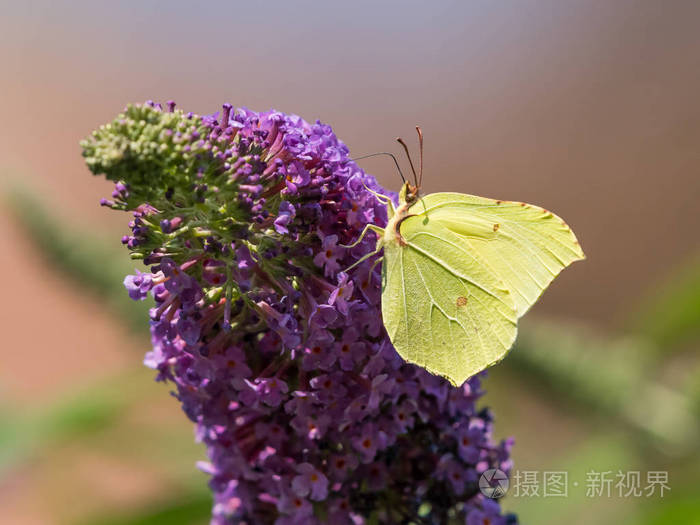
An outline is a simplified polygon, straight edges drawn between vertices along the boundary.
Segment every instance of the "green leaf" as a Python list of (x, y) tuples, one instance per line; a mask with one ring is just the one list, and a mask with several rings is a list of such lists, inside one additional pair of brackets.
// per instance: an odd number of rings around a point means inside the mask
[(76, 439), (102, 430), (116, 423), (129, 405), (138, 397), (140, 390), (122, 388), (134, 374), (120, 375), (97, 386), (72, 394), (67, 398), (36, 410), (18, 414), (8, 410), (4, 411), (3, 423), (0, 427), (0, 474), (25, 460), (43, 448), (54, 446), (63, 441)]
[(171, 500), (156, 504), (149, 505), (144, 508), (113, 516), (100, 515), (78, 523), (82, 525), (200, 525), (209, 521), (212, 503), (211, 495), (204, 485), (202, 489), (193, 488), (189, 493), (179, 494)]
[(126, 251), (112, 249), (113, 243), (105, 243), (85, 232), (72, 231), (64, 224), (28, 189), (16, 187), (6, 194), (6, 200), (13, 216), (26, 235), (50, 267), (58, 271), (82, 289), (92, 293), (122, 318), (132, 330), (145, 334), (148, 328), (148, 310), (151, 300), (136, 302), (130, 299), (122, 284), (126, 274), (133, 273), (134, 267)]
[(644, 515), (646, 519), (642, 518), (641, 523), (637, 517), (631, 524), (637, 525), (668, 525), (672, 524), (695, 525), (700, 525), (700, 500), (695, 496), (688, 496), (684, 498), (669, 499), (659, 505), (655, 505), (653, 509), (649, 509)]
[(590, 329), (571, 324), (527, 320), (523, 327), (508, 367), (514, 367), (518, 374), (526, 373), (535, 379), (537, 387), (555, 393), (557, 398), (563, 401), (575, 401), (579, 406), (588, 408), (584, 414), (610, 416), (667, 453), (680, 455), (690, 453), (694, 448), (696, 439), (700, 436), (700, 430), (689, 396), (654, 379), (654, 363), (648, 343), (642, 339), (628, 337), (607, 339), (593, 334)]
[(632, 325), (637, 333), (648, 338), (658, 346), (660, 351), (665, 353), (674, 347), (680, 347), (687, 342), (700, 340), (700, 254), (693, 257), (680, 268), (676, 269), (663, 283), (655, 286), (632, 321)]

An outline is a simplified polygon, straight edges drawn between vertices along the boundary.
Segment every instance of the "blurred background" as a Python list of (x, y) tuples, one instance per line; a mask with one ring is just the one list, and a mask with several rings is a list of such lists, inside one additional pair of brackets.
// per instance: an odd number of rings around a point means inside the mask
[[(421, 124), (426, 138), (424, 191), (455, 191), (540, 204), (564, 217), (576, 232), (589, 259), (564, 271), (524, 320), (516, 350), (490, 373), (483, 402), (494, 409), (498, 436), (515, 436), (515, 470), (539, 472), (540, 496), (508, 497), (502, 503), (526, 524), (700, 524), (698, 428), (700, 417), (700, 106), (700, 3), (690, 0), (549, 1), (327, 2), (56, 2), (4, 2), (0, 10), (0, 170), (3, 297), (0, 312), (0, 524), (206, 524), (210, 507), (205, 478), (193, 465), (205, 456), (177, 403), (140, 363), (147, 346), (145, 305), (130, 302), (120, 282), (134, 267), (119, 242), (129, 218), (97, 205), (112, 187), (85, 168), (77, 142), (133, 101), (176, 99), (180, 108), (202, 114), (216, 111), (224, 101), (258, 110), (273, 108), (330, 123), (356, 156), (398, 148), (393, 138), (414, 139), (413, 125)], [(623, 471), (655, 472), (667, 472), (670, 492), (648, 496), (586, 495), (588, 473)], [(401, 182), (390, 161), (381, 157), (359, 161), (388, 188), (397, 189)], [(568, 472), (568, 497), (542, 496), (544, 471)]]

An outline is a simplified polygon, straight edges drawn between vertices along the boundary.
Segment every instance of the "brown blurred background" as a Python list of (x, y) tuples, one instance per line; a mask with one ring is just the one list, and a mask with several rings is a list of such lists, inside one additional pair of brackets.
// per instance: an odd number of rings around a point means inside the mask
[[(425, 191), (455, 191), (540, 204), (564, 217), (577, 234), (589, 259), (563, 272), (534, 309), (531, 317), (575, 321), (601, 337), (635, 336), (631, 318), (655, 289), (698, 253), (700, 217), (700, 2), (656, 1), (356, 2), (132, 2), (40, 1), (6, 2), (0, 9), (0, 172), (5, 188), (20, 182), (46, 205), (57, 222), (117, 246), (129, 218), (98, 207), (98, 199), (112, 192), (106, 181), (90, 176), (82, 161), (78, 141), (131, 102), (175, 99), (179, 107), (199, 113), (215, 112), (224, 101), (262, 111), (271, 107), (329, 123), (356, 156), (386, 150), (397, 152), (396, 135), (413, 141), (413, 126), (420, 123), (425, 133)], [(140, 399), (118, 427), (99, 431), (81, 448), (70, 441), (38, 449), (0, 478), (0, 523), (78, 523), (99, 511), (142, 505), (205, 479), (191, 466), (204, 452), (191, 442), (190, 426), (163, 386), (151, 385), (150, 373), (138, 368), (148, 340), (125, 329), (96, 293), (84, 293), (80, 283), (55, 270), (6, 203), (1, 206), (3, 300), (0, 305), (0, 406), (12, 411), (40, 411), (56, 399), (111, 380)], [(529, 393), (514, 369), (491, 387), (500, 433), (518, 438), (514, 459), (533, 468), (593, 440), (587, 423), (536, 391)], [(525, 523), (591, 522), (560, 505), (554, 515), (542, 500), (539, 507), (520, 511)], [(360, 161), (385, 187), (398, 188), (400, 180), (389, 160), (376, 158)], [(171, 432), (179, 438), (179, 463), (153, 460)], [(617, 504), (602, 504), (601, 523), (616, 523)], [(696, 352), (686, 345), (679, 369)], [(132, 451), (119, 456), (111, 453), (120, 443)], [(144, 431), (145, 420), (158, 422), (157, 431)], [(114, 380), (120, 373), (129, 374), (127, 383)]]

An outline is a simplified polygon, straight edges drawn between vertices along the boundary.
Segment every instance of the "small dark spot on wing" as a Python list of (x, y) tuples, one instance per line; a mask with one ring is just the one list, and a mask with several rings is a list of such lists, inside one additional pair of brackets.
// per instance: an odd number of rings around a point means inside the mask
[(496, 232), (497, 232), (500, 227), (500, 224), (496, 223), (493, 226), (493, 231)]
[(456, 305), (459, 307), (462, 307), (466, 305), (468, 301), (468, 300), (466, 297), (462, 296), (459, 297), (458, 297), (456, 301)]

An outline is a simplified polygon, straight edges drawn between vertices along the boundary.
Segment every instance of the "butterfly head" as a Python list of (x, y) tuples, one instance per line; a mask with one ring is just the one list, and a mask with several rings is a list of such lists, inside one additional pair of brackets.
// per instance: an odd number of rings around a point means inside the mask
[(399, 203), (405, 203), (409, 206), (416, 202), (419, 198), (419, 187), (416, 186), (407, 181), (403, 185), (399, 193)]

